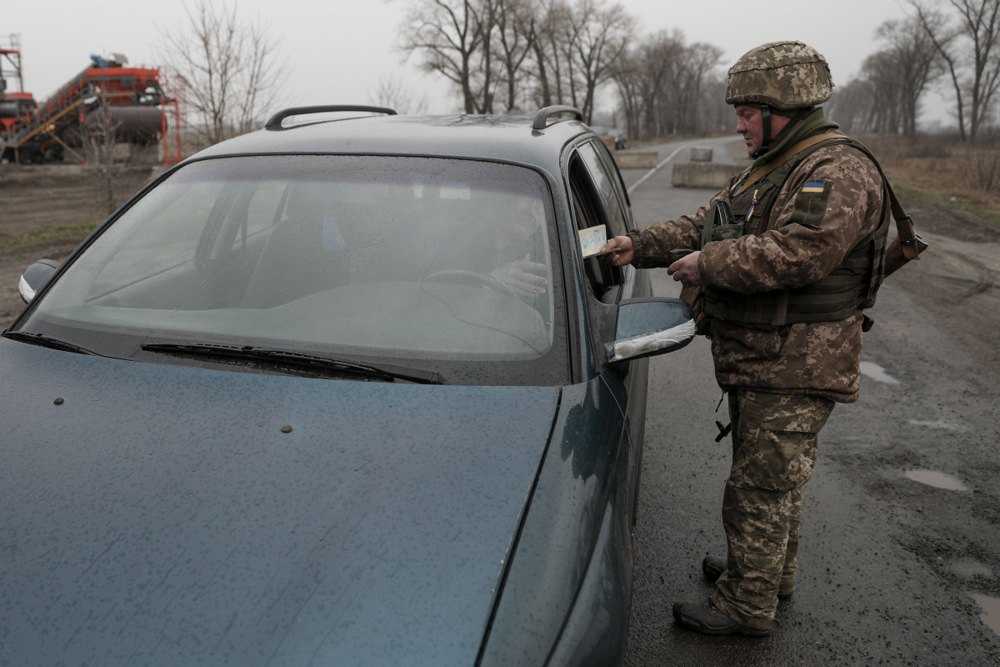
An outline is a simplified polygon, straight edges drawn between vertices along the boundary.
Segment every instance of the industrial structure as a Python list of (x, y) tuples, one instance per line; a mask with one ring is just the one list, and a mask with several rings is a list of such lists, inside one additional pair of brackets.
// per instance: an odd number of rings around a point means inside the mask
[(32, 94), (24, 90), (22, 51), (18, 37), (13, 35), (4, 43), (0, 43), (0, 159), (8, 162), (25, 163), (59, 162), (68, 158), (80, 162), (87, 162), (83, 143), (88, 130), (96, 121), (95, 113), (104, 105), (109, 112), (115, 140), (154, 158), (145, 160), (173, 164), (181, 159), (180, 114), (177, 101), (164, 95), (159, 68), (127, 67), (127, 58), (118, 53), (108, 57), (91, 55), (91, 65), (69, 80), (42, 104), (37, 104)]

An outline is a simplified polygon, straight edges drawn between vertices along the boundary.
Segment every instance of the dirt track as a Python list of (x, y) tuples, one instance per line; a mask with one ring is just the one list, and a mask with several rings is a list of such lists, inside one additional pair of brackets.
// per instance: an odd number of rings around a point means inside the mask
[[(43, 257), (62, 259), (72, 250), (85, 233), (85, 226), (100, 223), (107, 215), (105, 199), (99, 179), (94, 173), (77, 166), (20, 167), (0, 164), (0, 328), (7, 327), (21, 311), (23, 305), (17, 293), (17, 281), (20, 274), (31, 262)], [(120, 176), (114, 188), (115, 205), (122, 202), (144, 184), (150, 176), (150, 168), (128, 170)]]

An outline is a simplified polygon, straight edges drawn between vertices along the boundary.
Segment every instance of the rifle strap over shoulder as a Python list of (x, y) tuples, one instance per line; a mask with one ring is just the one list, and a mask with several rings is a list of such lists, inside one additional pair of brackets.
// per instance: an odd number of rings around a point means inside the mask
[(887, 192), (892, 215), (895, 222), (903, 254), (908, 260), (916, 259), (927, 246), (916, 234), (912, 219), (904, 210), (895, 194), (891, 184), (880, 163), (869, 148), (857, 140), (846, 138), (846, 141), (835, 143), (845, 143), (865, 154), (877, 168)]
[(731, 190), (730, 194), (734, 197), (739, 196), (780, 168), (784, 166), (804, 151), (822, 143), (839, 139), (847, 139), (846, 135), (836, 131), (826, 131), (808, 137), (794, 144), (778, 158), (757, 167), (749, 169), (736, 183)]
[(848, 145), (865, 154), (877, 168), (887, 192), (891, 212), (894, 219), (903, 253), (907, 260), (916, 259), (926, 246), (916, 233), (912, 219), (904, 210), (895, 194), (890, 182), (880, 163), (869, 148), (862, 143), (835, 130), (815, 134), (795, 144), (784, 153), (783, 157), (750, 170), (735, 183), (730, 193), (734, 196), (741, 194), (805, 152), (811, 152), (827, 145)]

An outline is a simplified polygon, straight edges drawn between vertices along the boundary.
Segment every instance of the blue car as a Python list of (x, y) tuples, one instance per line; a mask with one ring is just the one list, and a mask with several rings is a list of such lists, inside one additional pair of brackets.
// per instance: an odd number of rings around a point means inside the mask
[(695, 335), (689, 312), (679, 300), (653, 298), (644, 273), (614, 266), (594, 249), (605, 239), (634, 228), (626, 189), (610, 154), (573, 108), (550, 107), (532, 116), (403, 117), (388, 109), (337, 106), (290, 109), (275, 115), (263, 130), (212, 146), (163, 174), (124, 205), (61, 265), (41, 260), (23, 273), (19, 289), (29, 305), (0, 341), (0, 664), (605, 665), (621, 661), (629, 618), (632, 547), (646, 402), (648, 356), (679, 349)]

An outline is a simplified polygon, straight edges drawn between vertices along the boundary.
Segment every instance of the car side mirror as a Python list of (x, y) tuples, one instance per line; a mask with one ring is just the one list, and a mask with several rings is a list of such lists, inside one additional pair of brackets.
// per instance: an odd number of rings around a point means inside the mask
[(30, 265), (21, 275), (18, 284), (18, 291), (23, 301), (27, 304), (31, 303), (37, 293), (45, 287), (58, 270), (59, 263), (50, 259), (41, 259)]
[(674, 298), (645, 298), (625, 301), (619, 305), (615, 339), (609, 350), (609, 362), (613, 363), (671, 352), (687, 345), (695, 336), (695, 325), (689, 308), (682, 300)]

